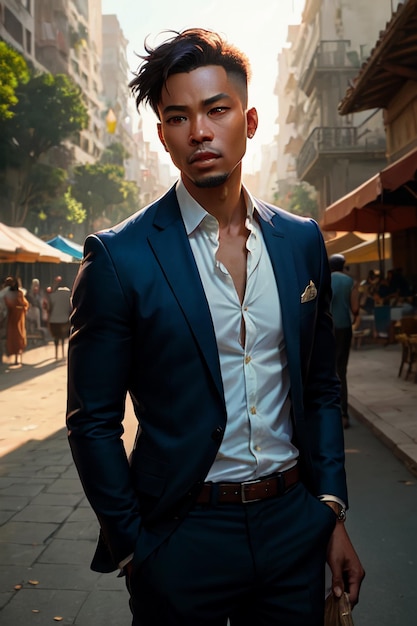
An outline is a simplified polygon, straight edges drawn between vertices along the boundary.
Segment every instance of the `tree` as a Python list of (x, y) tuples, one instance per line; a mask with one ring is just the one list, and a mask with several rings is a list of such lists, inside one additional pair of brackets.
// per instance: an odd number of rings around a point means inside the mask
[(99, 161), (104, 164), (110, 164), (123, 166), (124, 161), (130, 157), (130, 155), (121, 142), (113, 142), (104, 150)]
[(318, 205), (316, 200), (313, 196), (312, 188), (306, 182), (302, 182), (293, 187), (290, 193), (289, 211), (297, 215), (311, 217), (317, 220), (318, 218)]
[(87, 231), (91, 232), (117, 222), (139, 208), (139, 190), (136, 183), (124, 180), (125, 171), (122, 166), (96, 163), (94, 164), (81, 165), (74, 168), (74, 178), (72, 188), (72, 194), (81, 203), (87, 214)]
[(31, 211), (30, 217), (28, 219), (28, 227), (32, 230), (37, 232), (41, 235), (48, 235), (52, 233), (59, 233), (64, 236), (68, 236), (72, 233), (74, 229), (85, 222), (87, 214), (81, 203), (73, 197), (71, 188), (68, 184), (68, 179), (65, 171), (65, 178), (54, 196), (37, 205), (35, 210)]
[(72, 195), (71, 191), (71, 187), (69, 187), (64, 195), (64, 201), (66, 209), (66, 220), (73, 224), (81, 224), (86, 220), (87, 214), (83, 207), (81, 202), (77, 201)]
[(0, 120), (4, 121), (12, 118), (14, 114), (12, 108), (17, 104), (18, 100), (16, 94), (16, 90), (20, 84), (26, 83), (29, 79), (29, 69), (23, 56), (18, 53), (4, 42), (0, 40)]
[(83, 102), (80, 89), (65, 75), (53, 75), (45, 73), (33, 75), (26, 83), (20, 83), (16, 89), (17, 102), (10, 110), (14, 116), (6, 120), (0, 120), (0, 173), (2, 177), (2, 185), (8, 202), (3, 208), (8, 215), (8, 222), (12, 225), (22, 225), (25, 221), (32, 203), (31, 187), (35, 166), (47, 153), (53, 147), (59, 146), (65, 139), (70, 138), (73, 133), (87, 126), (88, 119), (87, 110)]
[(281, 195), (276, 192), (274, 199), (277, 205), (286, 210), (297, 215), (318, 219), (318, 205), (315, 196), (315, 192), (314, 188), (304, 181), (303, 181), (291, 186), (285, 194)]

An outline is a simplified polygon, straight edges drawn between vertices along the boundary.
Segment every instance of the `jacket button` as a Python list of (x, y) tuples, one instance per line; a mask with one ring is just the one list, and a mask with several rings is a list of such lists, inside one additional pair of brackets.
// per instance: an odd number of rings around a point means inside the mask
[(223, 436), (224, 429), (220, 426), (219, 426), (213, 431), (211, 436), (214, 441), (218, 442), (222, 440)]

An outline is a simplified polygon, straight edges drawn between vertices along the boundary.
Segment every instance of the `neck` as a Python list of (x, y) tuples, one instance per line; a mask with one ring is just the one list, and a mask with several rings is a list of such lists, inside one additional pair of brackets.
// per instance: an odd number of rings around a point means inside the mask
[(242, 188), (241, 177), (232, 174), (225, 183), (217, 187), (209, 188), (204, 188), (198, 187), (185, 177), (181, 178), (185, 187), (190, 194), (205, 210), (216, 218), (219, 223), (220, 227), (226, 227), (233, 224), (244, 223), (246, 216), (246, 209), (245, 200)]

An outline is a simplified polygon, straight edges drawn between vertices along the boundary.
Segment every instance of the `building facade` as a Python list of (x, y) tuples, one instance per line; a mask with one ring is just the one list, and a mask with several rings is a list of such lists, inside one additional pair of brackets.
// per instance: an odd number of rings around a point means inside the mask
[[(80, 89), (89, 117), (88, 127), (73, 136), (65, 145), (66, 150), (53, 149), (53, 163), (67, 170), (75, 165), (93, 163), (99, 160), (104, 150), (115, 142), (122, 144), (127, 154), (124, 164), (127, 179), (135, 181), (140, 189), (140, 207), (156, 198), (172, 179), (159, 161), (159, 155), (151, 150), (143, 138), (141, 118), (137, 112), (128, 87), (129, 71), (127, 56), (128, 42), (124, 35), (116, 15), (102, 15), (102, 0), (0, 0), (0, 37), (24, 56), (33, 67), (41, 72), (60, 73), (68, 75)], [(114, 124), (108, 124), (109, 116), (113, 116)]]
[[(365, 3), (361, 0), (306, 0), (300, 26), (289, 31), (288, 39), (289, 43), (288, 49), (283, 51), (278, 65), (286, 67), (285, 92), (279, 96), (279, 110), (287, 110), (286, 125), (292, 128), (283, 150), (294, 160), (287, 161), (287, 168), (294, 167), (297, 179), (306, 181), (316, 188), (320, 214), (335, 200), (345, 194), (381, 168), (386, 163), (384, 126), (381, 112), (377, 110), (357, 113), (341, 118), (338, 112), (338, 105), (346, 90), (372, 46), (378, 33), (391, 15), (391, 2), (377, 3)], [(283, 121), (280, 116), (280, 135), (283, 127)]]
[[(343, 119), (351, 114), (365, 113), (371, 108), (378, 107), (382, 112), (386, 134), (387, 162), (377, 176), (369, 179), (359, 188), (327, 209), (325, 216), (327, 222), (332, 225), (332, 215), (346, 222), (355, 210), (365, 215), (364, 209), (371, 210), (381, 217), (381, 232), (391, 232), (392, 266), (401, 269), (414, 289), (413, 293), (417, 293), (417, 0), (408, 0), (399, 6), (373, 46), (371, 54), (365, 61), (339, 104), (339, 111)], [(361, 196), (363, 202), (357, 202)]]

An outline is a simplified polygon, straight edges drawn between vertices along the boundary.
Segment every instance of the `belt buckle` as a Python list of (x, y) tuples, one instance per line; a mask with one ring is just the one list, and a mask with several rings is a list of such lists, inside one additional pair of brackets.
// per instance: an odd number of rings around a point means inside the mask
[(249, 481), (243, 482), (242, 482), (240, 486), (241, 498), (242, 503), (246, 504), (247, 503), (260, 501), (262, 499), (260, 498), (246, 499), (245, 492), (245, 487), (253, 484), (260, 483), (262, 479), (257, 479)]

